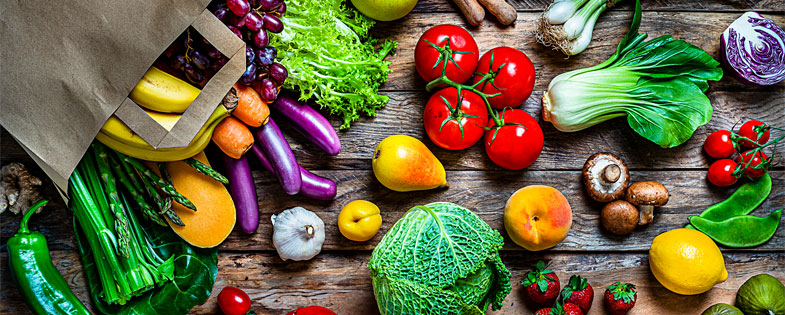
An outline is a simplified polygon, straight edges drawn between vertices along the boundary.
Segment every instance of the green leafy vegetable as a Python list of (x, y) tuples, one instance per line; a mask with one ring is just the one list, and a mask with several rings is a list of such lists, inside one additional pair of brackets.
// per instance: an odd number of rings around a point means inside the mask
[(278, 61), (288, 69), (289, 75), (284, 85), (285, 89), (300, 90), (300, 100), (311, 99), (334, 115), (340, 115), (344, 119), (340, 129), (348, 128), (351, 122), (357, 119), (361, 113), (371, 116), (375, 116), (375, 110), (385, 106), (389, 97), (378, 94), (379, 86), (386, 81), (390, 71), (388, 62), (383, 59), (398, 46), (395, 41), (386, 41), (376, 50), (377, 40), (369, 36), (369, 30), (375, 22), (354, 10), (346, 7), (343, 0), (287, 0), (287, 11), (282, 20), (285, 25), (284, 31), (279, 34), (272, 34), (270, 45), (279, 48)]
[(147, 223), (140, 229), (151, 240), (149, 245), (157, 256), (164, 257), (172, 261), (170, 272), (174, 273), (173, 280), (165, 283), (129, 301), (125, 305), (107, 304), (103, 299), (101, 281), (93, 252), (86, 243), (86, 237), (79, 227), (75, 218), (75, 228), (80, 251), (89, 288), (94, 306), (103, 314), (157, 314), (162, 315), (173, 314), (187, 314), (190, 309), (205, 302), (209, 296), (217, 275), (217, 249), (195, 249), (183, 241), (169, 229)]
[(412, 208), (390, 229), (373, 252), (369, 264), (374, 292), (381, 315), (403, 314), (484, 314), (490, 304), (494, 310), (500, 309), (504, 299), (511, 290), (510, 273), (504, 265), (498, 253), (503, 244), (503, 239), (498, 231), (491, 228), (475, 214), (467, 209), (451, 203), (440, 202)]
[(670, 36), (662, 36), (644, 43), (647, 34), (637, 33), (641, 18), (641, 6), (638, 0), (632, 24), (628, 33), (620, 43), (615, 53), (606, 61), (593, 67), (571, 71), (560, 75), (553, 79), (542, 99), (544, 119), (550, 121), (559, 131), (570, 132), (582, 130), (612, 118), (626, 116), (629, 126), (640, 135), (665, 148), (678, 146), (690, 138), (695, 130), (709, 121), (713, 111), (708, 97), (704, 94), (708, 87), (707, 80), (718, 81), (723, 75), (718, 62), (701, 49), (684, 41), (674, 39)]

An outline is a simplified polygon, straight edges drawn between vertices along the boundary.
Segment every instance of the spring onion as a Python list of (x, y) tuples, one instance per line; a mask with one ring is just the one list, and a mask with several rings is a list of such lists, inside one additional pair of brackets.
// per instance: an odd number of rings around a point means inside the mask
[(712, 106), (705, 92), (708, 88), (707, 80), (718, 81), (723, 75), (718, 62), (700, 48), (680, 40), (675, 40), (669, 35), (644, 42), (648, 34), (637, 33), (641, 18), (640, 0), (637, 0), (633, 22), (628, 33), (619, 44), (616, 52), (606, 61), (598, 65), (561, 74), (552, 80), (542, 98), (543, 119), (552, 122), (556, 129), (565, 132), (579, 131), (613, 118), (626, 116), (629, 126), (640, 135), (665, 148), (675, 147), (689, 139), (696, 128), (707, 123), (712, 116)]
[(591, 40), (593, 30), (599, 15), (607, 9), (614, 6), (618, 2), (623, 0), (555, 0), (543, 13), (538, 23), (537, 36), (538, 41), (547, 46), (551, 46), (567, 55), (575, 55), (585, 50), (588, 46)]

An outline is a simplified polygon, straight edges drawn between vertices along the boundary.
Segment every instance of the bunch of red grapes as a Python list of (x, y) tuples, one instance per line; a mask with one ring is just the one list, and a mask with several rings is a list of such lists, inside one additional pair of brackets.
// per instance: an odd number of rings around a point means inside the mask
[(277, 56), (277, 50), (273, 47), (268, 46), (269, 42), (269, 32), (276, 33), (283, 31), (283, 24), (280, 17), (286, 12), (286, 6), (283, 0), (226, 0), (214, 5), (213, 14), (226, 25), (235, 34), (246, 42), (246, 70), (238, 82), (246, 85), (250, 85), (259, 93), (263, 100), (270, 102), (274, 101), (282, 84), (288, 76), (288, 70), (282, 65), (274, 61)]
[(222, 67), (229, 59), (214, 47), (190, 26), (172, 46), (174, 52), (169, 58), (169, 66), (174, 69), (181, 70), (189, 81), (198, 85), (205, 80), (206, 75), (211, 75)]

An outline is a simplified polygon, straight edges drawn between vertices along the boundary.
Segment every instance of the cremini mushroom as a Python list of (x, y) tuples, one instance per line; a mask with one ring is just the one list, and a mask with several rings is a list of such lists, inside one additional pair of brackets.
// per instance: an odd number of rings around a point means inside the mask
[(634, 183), (627, 188), (626, 199), (631, 204), (638, 206), (640, 212), (639, 225), (645, 225), (649, 223), (653, 220), (653, 215), (654, 207), (658, 207), (666, 204), (669, 199), (669, 193), (666, 187), (660, 183), (655, 181), (643, 181)]
[(600, 219), (603, 227), (607, 230), (618, 235), (626, 235), (632, 232), (638, 224), (639, 218), (639, 211), (634, 205), (624, 200), (616, 200), (605, 205), (602, 210)]
[(602, 152), (592, 155), (586, 162), (582, 171), (583, 182), (590, 197), (594, 200), (600, 202), (608, 202), (622, 198), (629, 183), (629, 171), (624, 161), (614, 154)]

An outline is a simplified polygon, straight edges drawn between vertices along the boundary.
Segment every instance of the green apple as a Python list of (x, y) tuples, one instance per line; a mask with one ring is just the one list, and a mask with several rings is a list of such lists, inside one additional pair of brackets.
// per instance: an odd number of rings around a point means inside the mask
[(403, 17), (409, 13), (414, 8), (417, 3), (417, 0), (351, 0), (353, 4), (361, 13), (373, 19), (381, 21), (392, 21)]

